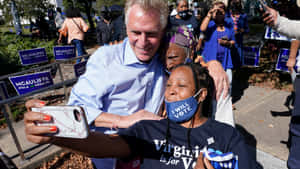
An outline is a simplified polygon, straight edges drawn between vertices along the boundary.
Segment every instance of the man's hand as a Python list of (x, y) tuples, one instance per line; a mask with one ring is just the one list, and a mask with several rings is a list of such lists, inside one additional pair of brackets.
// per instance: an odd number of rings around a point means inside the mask
[(37, 122), (47, 122), (51, 121), (51, 116), (42, 113), (36, 112), (32, 112), (31, 109), (33, 107), (43, 107), (45, 104), (45, 102), (40, 100), (28, 100), (25, 105), (27, 109), (27, 111), (24, 116), (24, 119), (25, 131), (27, 139), (32, 142), (38, 144), (50, 143), (53, 138), (54, 137), (46, 136), (44, 135), (58, 132), (56, 126), (36, 126)]
[(293, 58), (289, 57), (289, 58), (286, 65), (288, 68), (288, 69), (290, 72), (291, 74), (294, 70), (294, 67), (296, 62), (296, 58)]
[(122, 117), (116, 124), (118, 128), (127, 128), (139, 121), (144, 120), (159, 120), (163, 119), (163, 118), (153, 113), (147, 111), (143, 109), (136, 112), (131, 115)]
[(229, 81), (227, 75), (222, 66), (218, 61), (212, 60), (214, 61), (210, 61), (207, 63), (208, 67), (209, 73), (212, 77), (214, 81), (216, 92), (216, 99), (218, 100), (222, 93), (223, 92), (224, 92), (223, 96), (225, 99), (228, 94), (229, 88)]
[(278, 12), (275, 10), (267, 6), (265, 6), (266, 8), (266, 10), (262, 17), (263, 17), (263, 21), (268, 25), (273, 27), (274, 26), (277, 24)]
[(211, 164), (208, 159), (204, 157), (203, 159), (203, 153), (199, 153), (201, 154), (198, 156), (197, 162), (194, 168), (195, 169), (214, 169), (214, 168)]

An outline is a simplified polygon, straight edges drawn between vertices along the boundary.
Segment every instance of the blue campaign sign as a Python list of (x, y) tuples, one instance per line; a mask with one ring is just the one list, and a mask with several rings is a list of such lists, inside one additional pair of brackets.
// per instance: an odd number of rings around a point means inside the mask
[(268, 26), (266, 26), (265, 39), (279, 40), (286, 41), (291, 41), (291, 39), (285, 36), (280, 34), (270, 27)]
[(23, 50), (19, 51), (19, 55), (21, 60), (22, 65), (30, 65), (40, 63), (46, 62), (48, 61), (48, 57), (47, 57), (45, 48), (35, 48), (37, 49)]
[(78, 77), (85, 73), (87, 61), (83, 61), (85, 62), (81, 62), (74, 65), (75, 76)]
[[(288, 72), (288, 67), (286, 66), (289, 56), (290, 50), (288, 49), (280, 49), (280, 52), (277, 60), (276, 69), (277, 70)], [(298, 50), (297, 59), (299, 56), (299, 52)], [(297, 66), (296, 65), (294, 69), (297, 70)]]
[(24, 75), (19, 76), (9, 77), (10, 82), (12, 83), (15, 89), (19, 95), (25, 94), (36, 90), (39, 89), (53, 85), (53, 80), (52, 80), (50, 72), (41, 72), (37, 73)]
[(257, 67), (259, 66), (260, 50), (260, 48), (258, 47), (244, 47), (243, 49), (244, 61), (244, 65), (248, 66), (252, 66)]
[[(0, 81), (0, 91), (1, 89), (5, 98), (9, 98), (9, 96), (6, 85), (4, 81)], [(2, 95), (0, 95), (0, 100), (3, 100)]]
[(76, 53), (75, 46), (56, 46), (53, 48), (54, 52), (55, 60), (64, 60), (76, 57)]

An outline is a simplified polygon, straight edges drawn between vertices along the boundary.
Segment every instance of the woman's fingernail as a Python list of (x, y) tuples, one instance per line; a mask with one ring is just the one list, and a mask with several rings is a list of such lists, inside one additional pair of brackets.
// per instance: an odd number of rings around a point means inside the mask
[(43, 106), (45, 105), (45, 102), (44, 101), (40, 101), (40, 105)]
[(51, 116), (47, 115), (44, 115), (43, 120), (46, 121), (50, 121), (51, 120)]
[(55, 126), (51, 126), (50, 129), (50, 131), (54, 132), (57, 131), (57, 127)]

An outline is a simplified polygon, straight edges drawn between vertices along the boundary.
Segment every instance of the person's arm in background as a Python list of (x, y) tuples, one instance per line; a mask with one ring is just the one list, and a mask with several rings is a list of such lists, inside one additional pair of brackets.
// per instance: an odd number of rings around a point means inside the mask
[(82, 28), (83, 31), (86, 32), (88, 31), (89, 27), (85, 21), (82, 19), (84, 18), (80, 18), (80, 21)]
[(58, 41), (58, 44), (62, 43), (62, 36), (65, 36), (66, 38), (68, 29), (67, 27), (66, 20), (65, 20), (61, 28), (61, 29), (58, 30), (59, 34), (59, 37), (57, 43)]
[(296, 63), (296, 58), (299, 46), (300, 46), (300, 40), (292, 40), (290, 48), (290, 51), (289, 58), (286, 65), (287, 65), (288, 68), (291, 73), (294, 71), (294, 67)]
[(294, 38), (298, 40), (300, 40), (300, 30), (299, 32), (300, 25), (300, 21), (296, 20), (290, 20), (287, 18), (280, 16), (278, 12), (275, 10), (271, 8), (266, 6), (266, 11), (263, 15), (263, 21), (267, 24), (272, 27), (279, 33), (287, 36), (290, 38)]
[(239, 29), (239, 32), (244, 34), (249, 33), (250, 30), (249, 27), (247, 14), (242, 14), (244, 15), (241, 15), (243, 19), (243, 23), (242, 28)]
[(200, 29), (201, 32), (205, 32), (207, 29), (208, 25), (210, 21), (213, 17), (215, 14), (217, 10), (216, 6), (215, 8), (210, 9), (206, 16), (204, 18), (201, 24)]

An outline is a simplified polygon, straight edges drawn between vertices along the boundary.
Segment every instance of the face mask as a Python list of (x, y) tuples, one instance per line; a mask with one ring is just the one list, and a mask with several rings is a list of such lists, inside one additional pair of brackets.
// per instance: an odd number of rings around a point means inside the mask
[(195, 95), (186, 99), (180, 101), (170, 102), (169, 102), (165, 100), (167, 115), (170, 120), (177, 123), (181, 123), (187, 121), (192, 118), (195, 113), (196, 112), (198, 107), (198, 103), (195, 97), (197, 97), (202, 90), (201, 88)]
[(178, 14), (180, 17), (181, 18), (184, 20), (186, 20), (188, 17), (188, 10), (186, 10), (178, 12)]
[(217, 15), (214, 21), (215, 21), (216, 24), (220, 24), (224, 23), (224, 17), (225, 19), (224, 15)]
[(239, 4), (235, 3), (233, 4), (232, 5), (231, 9), (233, 13), (238, 12), (239, 12), (240, 6), (239, 8)]
[(110, 14), (108, 13), (103, 13), (102, 15), (104, 19), (109, 20), (110, 18)]

